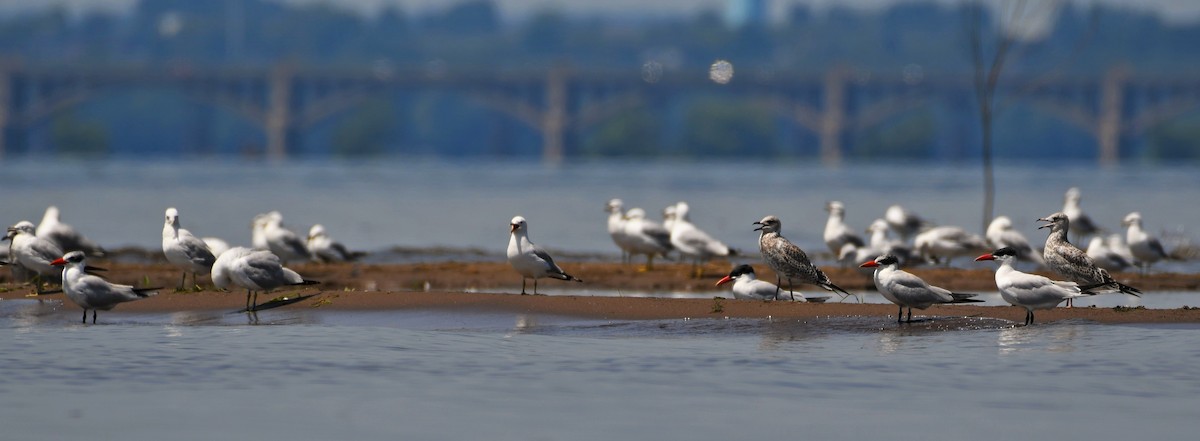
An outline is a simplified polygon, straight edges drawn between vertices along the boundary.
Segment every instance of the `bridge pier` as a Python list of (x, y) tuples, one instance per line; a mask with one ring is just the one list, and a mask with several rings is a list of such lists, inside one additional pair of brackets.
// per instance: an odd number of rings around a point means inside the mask
[(294, 99), (292, 95), (293, 73), (292, 69), (286, 66), (279, 66), (272, 70), (269, 80), (269, 88), (265, 122), (265, 128), (267, 141), (266, 154), (269, 161), (280, 161), (286, 159), (290, 145), (292, 120), (291, 112)]
[(844, 68), (833, 68), (826, 74), (823, 86), (823, 103), (818, 133), (820, 146), (820, 160), (824, 165), (833, 166), (840, 164), (842, 158), (843, 136), (846, 124), (847, 100), (846, 80), (848, 73)]
[(1099, 164), (1106, 166), (1112, 166), (1117, 164), (1119, 160), (1124, 105), (1124, 87), (1129, 76), (1128, 70), (1122, 66), (1108, 70), (1102, 81), (1101, 90), (1099, 115), (1097, 120), (1096, 135), (1099, 147)]
[(545, 104), (546, 108), (541, 119), (541, 129), (543, 140), (543, 162), (550, 165), (556, 165), (562, 163), (564, 156), (567, 121), (567, 78), (568, 74), (566, 68), (556, 67), (548, 70), (545, 87)]

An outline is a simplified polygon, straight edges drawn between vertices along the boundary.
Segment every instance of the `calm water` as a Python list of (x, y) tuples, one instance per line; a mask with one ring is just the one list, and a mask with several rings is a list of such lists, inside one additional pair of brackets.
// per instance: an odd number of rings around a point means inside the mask
[(76, 310), (39, 306), (35, 300), (0, 301), (0, 407), (6, 439), (66, 439), (93, 438), (139, 440), (276, 439), (571, 440), (656, 439), (1193, 439), (1200, 426), (1195, 414), (1200, 402), (1200, 326), (1119, 326), (1069, 322), (1018, 328), (997, 319), (942, 319), (902, 327), (879, 319), (831, 318), (803, 321), (734, 320), (602, 321), (498, 313), (400, 312), (315, 313), (302, 308), (265, 311), (254, 326), (241, 314), (102, 314), (100, 326), (77, 325)]
[[(847, 223), (862, 231), (890, 205), (897, 202), (941, 224), (959, 225), (981, 232), (981, 184), (977, 167), (904, 164), (847, 165), (831, 169), (816, 164), (721, 162), (699, 163), (651, 162), (606, 162), (548, 168), (532, 162), (460, 162), (299, 163), (274, 166), (217, 162), (173, 163), (94, 162), (3, 163), (0, 223), (11, 225), (24, 218), (38, 223), (47, 204), (59, 205), (64, 220), (106, 246), (132, 245), (155, 250), (160, 246), (163, 210), (171, 205), (180, 209), (183, 226), (201, 236), (219, 236), (235, 244), (248, 244), (251, 217), (276, 208), (284, 214), (286, 224), (303, 235), (313, 223), (323, 223), (332, 236), (355, 249), (378, 250), (393, 246), (474, 248), (501, 253), (507, 243), (508, 221), (517, 213), (529, 219), (532, 239), (549, 249), (565, 252), (617, 254), (606, 232), (604, 204), (611, 197), (624, 198), (627, 207), (644, 207), (655, 219), (666, 205), (685, 199), (691, 205), (693, 222), (735, 247), (752, 251), (758, 246), (752, 223), (770, 213), (782, 217), (786, 236), (812, 250), (825, 250), (821, 237), (827, 215), (823, 208), (827, 200), (842, 200), (847, 206)], [(1064, 191), (1073, 185), (1083, 189), (1083, 208), (1102, 226), (1121, 232), (1120, 221), (1130, 211), (1142, 211), (1146, 229), (1180, 239), (1200, 240), (1200, 175), (1195, 168), (1137, 167), (1102, 169), (1078, 165), (1067, 167), (1008, 166), (997, 169), (997, 214), (1007, 215), (1034, 243), (1044, 240), (1046, 230), (1036, 231), (1036, 219), (1061, 209)]]
[[(809, 321), (728, 320), (600, 321), (548, 316), (437, 311), (329, 312), (294, 306), (263, 312), (255, 325), (245, 315), (213, 313), (141, 314), (101, 313), (99, 326), (79, 326), (76, 307), (25, 299), (0, 301), (0, 417), (5, 439), (408, 439), (418, 440), (698, 439), (1193, 439), (1200, 428), (1200, 326), (1113, 326), (1070, 321), (1024, 328), (990, 318), (942, 318), (903, 327), (879, 318), (828, 318)], [(354, 249), (380, 250), (391, 246), (475, 248), (499, 255), (507, 241), (507, 221), (518, 213), (530, 219), (533, 240), (560, 252), (616, 254), (605, 231), (603, 203), (613, 196), (656, 213), (667, 204), (686, 199), (692, 205), (694, 222), (737, 247), (755, 249), (752, 222), (769, 213), (783, 217), (789, 238), (819, 250), (825, 200), (842, 199), (851, 225), (862, 229), (891, 203), (900, 203), (941, 223), (979, 228), (979, 180), (975, 167), (848, 166), (832, 170), (813, 165), (744, 163), (606, 163), (550, 168), (521, 163), (299, 164), (271, 167), (229, 164), (3, 163), (2, 223), (39, 219), (46, 205), (58, 204), (65, 220), (107, 246), (159, 247), (163, 209), (178, 206), (185, 226), (199, 234), (248, 244), (251, 216), (277, 208), (297, 231), (319, 222)], [(998, 214), (1008, 214), (1026, 235), (1041, 241), (1034, 219), (1058, 210), (1066, 187), (1082, 187), (1086, 212), (1113, 230), (1128, 211), (1142, 210), (1148, 229), (1188, 240), (1197, 234), (1200, 173), (1186, 168), (1125, 168), (1098, 170), (1080, 168), (1005, 167), (998, 170)], [(1095, 304), (1158, 307), (1200, 306), (1196, 293), (1158, 292), (1139, 299), (1110, 295), (1094, 298)], [(593, 295), (678, 295), (686, 294), (584, 291)], [(1195, 272), (1195, 263), (1163, 267)], [(990, 304), (1000, 304), (995, 293), (983, 293)]]

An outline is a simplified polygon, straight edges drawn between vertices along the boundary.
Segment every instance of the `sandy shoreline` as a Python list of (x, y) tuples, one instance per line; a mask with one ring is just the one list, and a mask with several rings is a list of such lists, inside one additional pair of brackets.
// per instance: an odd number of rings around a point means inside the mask
[[(844, 303), (813, 304), (730, 300), (583, 296), (567, 295), (543, 296), (518, 296), (520, 280), (505, 263), (431, 263), (423, 264), (366, 265), (354, 264), (323, 265), (309, 264), (292, 266), (300, 273), (322, 284), (298, 290), (284, 290), (260, 297), (260, 303), (281, 295), (316, 295), (311, 298), (284, 308), (307, 308), (319, 310), (398, 310), (413, 309), (480, 310), (627, 320), (701, 318), (754, 318), (799, 319), (832, 316), (895, 317), (895, 305)], [(723, 275), (724, 263), (706, 266), (704, 279), (690, 279), (687, 265), (662, 265), (646, 273), (634, 266), (600, 263), (565, 265), (587, 283), (574, 285), (546, 279), (541, 285), (559, 292), (565, 289), (602, 289), (654, 292), (711, 292), (714, 296), (723, 291), (712, 284)], [(111, 264), (105, 277), (121, 283), (170, 287), (155, 297), (118, 306), (120, 311), (163, 312), (197, 310), (236, 310), (244, 305), (245, 292), (175, 292), (180, 273), (165, 264)], [(1069, 319), (1081, 319), (1104, 323), (1200, 323), (1200, 308), (1178, 309), (1120, 309), (1091, 307), (1040, 311), (1036, 314), (1040, 323)], [(991, 269), (918, 269), (914, 271), (934, 283), (957, 290), (995, 291)], [(1015, 307), (952, 305), (914, 312), (922, 316), (977, 316), (1023, 321), (1024, 311)], [(1200, 290), (1200, 277), (1194, 275), (1158, 274), (1144, 277), (1122, 273), (1119, 278), (1144, 290)], [(849, 290), (873, 290), (869, 276), (854, 269), (826, 268), (832, 279)], [(0, 293), (0, 299), (25, 299), (31, 287), (10, 284), (5, 273), (0, 282), (8, 291)], [(46, 297), (61, 299), (74, 308), (61, 294)], [(807, 292), (816, 294), (812, 287), (801, 287)], [(762, 278), (774, 277), (765, 269)], [(202, 285), (209, 285), (203, 276)]]

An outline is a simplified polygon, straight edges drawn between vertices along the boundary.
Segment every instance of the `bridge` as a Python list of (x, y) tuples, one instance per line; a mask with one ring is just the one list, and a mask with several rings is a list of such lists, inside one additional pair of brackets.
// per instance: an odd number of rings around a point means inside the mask
[[(30, 128), (99, 94), (121, 88), (160, 87), (176, 89), (191, 100), (230, 110), (264, 131), (268, 158), (286, 159), (302, 132), (373, 97), (395, 90), (444, 90), (464, 94), (483, 106), (527, 125), (541, 134), (543, 161), (556, 164), (564, 159), (567, 134), (654, 101), (696, 92), (729, 94), (754, 99), (786, 116), (818, 138), (820, 160), (828, 164), (839, 163), (850, 135), (883, 122), (907, 111), (938, 102), (974, 113), (972, 75), (924, 75), (917, 71), (887, 76), (840, 67), (823, 72), (738, 72), (729, 82), (715, 82), (707, 72), (676, 72), (648, 66), (640, 70), (581, 70), (565, 66), (525, 71), (455, 71), (434, 67), (404, 70), (386, 67), (355, 69), (322, 69), (285, 64), (250, 68), (203, 68), (186, 65), (150, 66), (29, 66), (8, 61), (0, 66), (0, 159), (11, 146), (22, 144)], [(1095, 137), (1098, 162), (1111, 165), (1119, 161), (1121, 146), (1158, 124), (1200, 108), (1200, 77), (1145, 77), (1120, 66), (1094, 76), (1006, 77), (1000, 96), (1020, 100)]]

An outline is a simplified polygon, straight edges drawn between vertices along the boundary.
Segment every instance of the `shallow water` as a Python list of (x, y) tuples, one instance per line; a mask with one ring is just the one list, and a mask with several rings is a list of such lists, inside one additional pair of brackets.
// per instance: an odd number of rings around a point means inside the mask
[(990, 318), (943, 318), (903, 327), (877, 318), (826, 318), (811, 320), (717, 320), (609, 321), (504, 313), (421, 311), (343, 312), (287, 308), (261, 312), (256, 326), (243, 314), (201, 313), (151, 314), (101, 313), (99, 325), (77, 325), (78, 310), (38, 307), (33, 300), (0, 301), (0, 414), (5, 415), (5, 439), (60, 439), (94, 437), (136, 440), (183, 439), (495, 439), (870, 439), (1193, 439), (1200, 424), (1194, 414), (1200, 399), (1200, 325), (1104, 325), (1069, 321), (1026, 327)]

